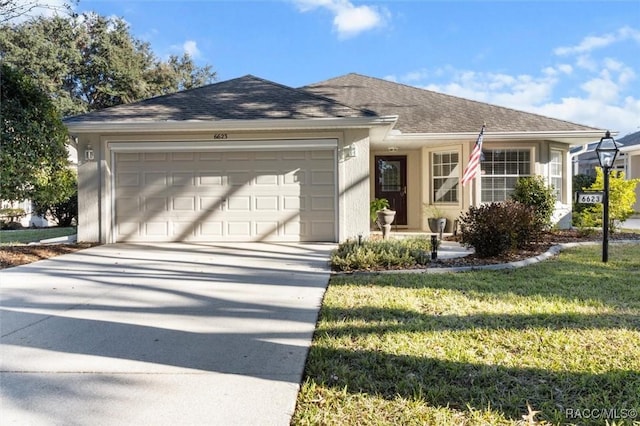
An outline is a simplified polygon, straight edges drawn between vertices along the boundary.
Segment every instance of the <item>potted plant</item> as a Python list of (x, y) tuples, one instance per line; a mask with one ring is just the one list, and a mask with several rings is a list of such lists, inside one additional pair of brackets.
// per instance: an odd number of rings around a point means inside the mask
[(389, 203), (387, 199), (381, 198), (376, 198), (370, 202), (370, 210), (371, 218), (383, 232), (383, 238), (387, 236), (390, 229), (391, 224), (395, 218), (396, 211), (389, 209)]
[(448, 220), (442, 210), (436, 206), (431, 204), (423, 203), (424, 210), (428, 217), (428, 225), (431, 232), (436, 233), (442, 233), (446, 227)]
[(387, 199), (383, 198), (374, 198), (370, 203), (370, 215), (372, 222), (376, 223), (378, 217), (377, 212), (389, 208), (389, 203)]

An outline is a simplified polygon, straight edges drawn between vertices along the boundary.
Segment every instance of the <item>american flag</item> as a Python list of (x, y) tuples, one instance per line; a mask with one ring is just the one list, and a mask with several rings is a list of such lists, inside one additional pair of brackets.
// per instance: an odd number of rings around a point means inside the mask
[(482, 148), (483, 136), (485, 128), (485, 125), (483, 125), (470, 156), (468, 164), (464, 171), (463, 176), (460, 182), (464, 185), (475, 178), (480, 168), (480, 164), (482, 153)]

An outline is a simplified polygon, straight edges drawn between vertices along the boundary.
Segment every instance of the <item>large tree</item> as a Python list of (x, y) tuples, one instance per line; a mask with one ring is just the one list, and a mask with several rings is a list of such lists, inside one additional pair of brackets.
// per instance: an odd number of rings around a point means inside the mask
[[(31, 198), (50, 177), (58, 174), (68, 165), (66, 145), (67, 132), (58, 113), (48, 95), (27, 76), (8, 65), (3, 63), (0, 67), (0, 119), (1, 123), (0, 144), (0, 199), (15, 201)], [(53, 193), (51, 202), (59, 202), (70, 194)]]
[(16, 25), (5, 24), (0, 26), (0, 59), (27, 72), (44, 87), (61, 113), (66, 116), (103, 108), (210, 83), (216, 78), (210, 66), (198, 67), (189, 55), (169, 57), (166, 61), (157, 58), (152, 51), (150, 45), (133, 37), (127, 24), (122, 18), (104, 17), (91, 12), (75, 17), (36, 18)]

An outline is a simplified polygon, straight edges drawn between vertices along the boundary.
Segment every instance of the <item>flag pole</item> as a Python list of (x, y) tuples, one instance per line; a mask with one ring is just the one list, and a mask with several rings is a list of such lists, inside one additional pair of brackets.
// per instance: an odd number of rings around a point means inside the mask
[(479, 197), (479, 181), (476, 179), (481, 170), (480, 165), (482, 157), (482, 148), (484, 133), (486, 126), (486, 122), (483, 122), (481, 130), (470, 154), (467, 166), (464, 170), (462, 178), (460, 182), (464, 187), (468, 182), (473, 182), (473, 186), (470, 186), (469, 197), (469, 207), (474, 206), (474, 201), (478, 201)]

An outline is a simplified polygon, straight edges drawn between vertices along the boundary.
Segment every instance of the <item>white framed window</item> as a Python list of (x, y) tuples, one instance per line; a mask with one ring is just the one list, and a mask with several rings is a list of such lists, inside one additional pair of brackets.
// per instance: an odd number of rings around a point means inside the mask
[(563, 173), (563, 152), (559, 150), (553, 150), (553, 148), (550, 152), (549, 167), (549, 182), (553, 187), (556, 200), (561, 201), (562, 199)]
[(432, 154), (432, 195), (431, 199), (432, 203), (449, 203), (458, 202), (459, 193), (458, 189), (459, 183), (459, 152), (436, 152)]
[(506, 201), (513, 192), (518, 178), (524, 176), (529, 176), (531, 173), (531, 149), (483, 149), (484, 158), (481, 162), (482, 177), (481, 180), (482, 189), (481, 194), (481, 202)]

